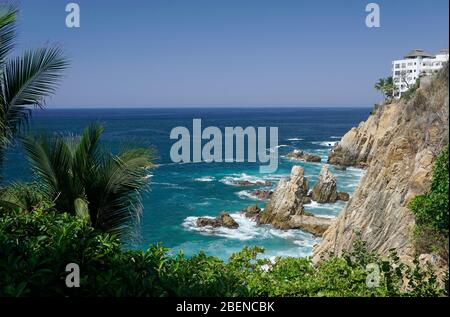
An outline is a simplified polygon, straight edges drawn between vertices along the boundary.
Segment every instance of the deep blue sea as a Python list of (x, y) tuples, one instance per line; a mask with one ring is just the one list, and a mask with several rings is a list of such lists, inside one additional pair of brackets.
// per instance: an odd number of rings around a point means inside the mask
[[(139, 241), (133, 242), (133, 247), (147, 248), (149, 244), (160, 242), (177, 252), (182, 248), (187, 255), (203, 250), (208, 254), (225, 258), (249, 244), (265, 247), (267, 256), (308, 256), (319, 239), (299, 230), (282, 231), (266, 226), (258, 226), (238, 213), (241, 208), (257, 203), (262, 208), (265, 202), (255, 200), (248, 196), (248, 192), (257, 188), (236, 187), (236, 181), (245, 180), (252, 182), (263, 180), (272, 182), (274, 188), (280, 178), (288, 176), (293, 164), (303, 166), (311, 188), (315, 182), (329, 150), (349, 129), (366, 119), (370, 108), (311, 108), (179, 109), (50, 109), (34, 112), (30, 128), (37, 131), (79, 134), (83, 128), (93, 121), (103, 122), (105, 129), (103, 140), (114, 152), (123, 147), (138, 146), (153, 146), (157, 151), (159, 167), (151, 171), (151, 190), (143, 196), (144, 209), (141, 221)], [(222, 130), (226, 127), (279, 127), (279, 166), (277, 171), (271, 174), (259, 174), (259, 163), (172, 163), (170, 159), (170, 148), (175, 141), (169, 138), (171, 129), (177, 126), (184, 126), (191, 129), (193, 118), (202, 118), (202, 127), (215, 126)], [(9, 152), (5, 168), (5, 182), (30, 180), (32, 176), (19, 146), (15, 146)], [(198, 230), (195, 226), (195, 217), (207, 215), (214, 216), (221, 211), (231, 212), (241, 226), (237, 229)], [(342, 171), (331, 169), (337, 178), (338, 190), (352, 193), (364, 171), (352, 168)], [(335, 217), (344, 205), (343, 201), (333, 204), (317, 204), (305, 205), (306, 210), (317, 215)], [(300, 149), (320, 155), (323, 163), (306, 163), (287, 159), (283, 156), (294, 149)]]

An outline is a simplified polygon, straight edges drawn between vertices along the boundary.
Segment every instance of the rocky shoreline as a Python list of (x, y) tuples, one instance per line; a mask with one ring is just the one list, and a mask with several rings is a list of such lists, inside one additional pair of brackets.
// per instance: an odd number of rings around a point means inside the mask
[(312, 201), (318, 201), (314, 198), (321, 197), (321, 203), (336, 202), (338, 198), (338, 194), (336, 190), (336, 180), (329, 170), (327, 165), (323, 165), (318, 182), (311, 191), (309, 190), (308, 181), (304, 174), (304, 169), (299, 166), (293, 166), (289, 179), (281, 179), (270, 200), (265, 207), (260, 213), (257, 219), (258, 223), (263, 224), (269, 224), (279, 229), (300, 229), (320, 237), (330, 225), (333, 219), (315, 216), (304, 211), (304, 204)]
[[(333, 203), (340, 199), (343, 200), (348, 200), (349, 195), (346, 193), (338, 193), (336, 189), (336, 180), (333, 174), (329, 171), (328, 165), (323, 165), (317, 184), (310, 191), (307, 178), (304, 175), (304, 169), (300, 166), (293, 166), (289, 178), (280, 180), (277, 187), (274, 191), (266, 190), (254, 190), (255, 196), (269, 200), (263, 209), (256, 205), (252, 205), (245, 208), (241, 211), (246, 217), (251, 219), (259, 225), (271, 225), (275, 228), (280, 229), (300, 229), (304, 231), (320, 237), (331, 224), (332, 218), (319, 217), (305, 211), (304, 205), (316, 201), (320, 203)], [(201, 217), (197, 219), (197, 227), (201, 227), (210, 226), (214, 228), (220, 227), (224, 227), (232, 229), (237, 229), (238, 225), (230, 215), (225, 212), (221, 212), (218, 217), (214, 218), (208, 217)]]

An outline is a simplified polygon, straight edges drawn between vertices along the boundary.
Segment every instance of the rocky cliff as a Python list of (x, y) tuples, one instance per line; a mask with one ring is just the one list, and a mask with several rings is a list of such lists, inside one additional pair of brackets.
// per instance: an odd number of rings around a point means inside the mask
[(400, 101), (380, 107), (356, 128), (350, 130), (330, 153), (328, 163), (344, 166), (357, 166), (367, 168), (366, 172), (348, 203), (324, 234), (322, 243), (315, 247), (312, 260), (317, 261), (331, 252), (338, 255), (344, 250), (349, 250), (359, 231), (363, 240), (367, 241), (369, 249), (385, 255), (391, 247), (396, 249), (402, 257), (410, 257), (414, 251), (410, 244), (410, 230), (414, 223), (414, 216), (406, 206), (414, 196), (426, 192), (430, 184), (434, 160), (442, 148), (448, 144), (448, 68), (444, 68), (429, 84), (421, 86), (409, 101)]

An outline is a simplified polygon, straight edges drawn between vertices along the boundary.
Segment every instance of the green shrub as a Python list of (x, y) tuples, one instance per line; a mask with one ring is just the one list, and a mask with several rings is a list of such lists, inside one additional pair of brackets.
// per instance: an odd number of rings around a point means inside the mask
[[(160, 245), (153, 245), (147, 250), (124, 250), (120, 242), (114, 235), (98, 232), (76, 217), (55, 212), (51, 203), (42, 203), (30, 212), (17, 210), (0, 209), (0, 296), (437, 296), (443, 294), (432, 271), (428, 268), (420, 268), (416, 262), (411, 268), (400, 263), (394, 251), (387, 259), (367, 251), (364, 241), (357, 241), (352, 250), (341, 257), (332, 257), (314, 266), (308, 258), (277, 258), (275, 262), (258, 257), (264, 249), (248, 246), (225, 261), (201, 253), (187, 258), (181, 253), (172, 256), (168, 250)], [(80, 268), (80, 288), (68, 288), (65, 284), (67, 263), (77, 263)], [(379, 287), (369, 288), (366, 283), (367, 273), (366, 265), (374, 262), (380, 269)]]
[(417, 196), (409, 203), (409, 207), (416, 216), (416, 226), (414, 230), (414, 238), (418, 252), (436, 252), (441, 254), (445, 260), (448, 256), (449, 219), (449, 154), (448, 147), (445, 147), (437, 158), (433, 170), (432, 184), (429, 192), (425, 194)]

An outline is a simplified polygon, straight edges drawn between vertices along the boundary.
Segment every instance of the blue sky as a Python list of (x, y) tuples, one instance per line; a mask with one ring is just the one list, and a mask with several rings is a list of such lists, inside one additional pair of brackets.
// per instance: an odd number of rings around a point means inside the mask
[(56, 95), (48, 101), (49, 106), (74, 107), (100, 106), (105, 107), (181, 106), (368, 106), (380, 101), (380, 95), (372, 88), (378, 78), (390, 75), (391, 59), (400, 57), (413, 48), (422, 48), (433, 53), (448, 46), (449, 0), (416, 1), (406, 0), (373, 1), (381, 6), (381, 28), (367, 28), (365, 24), (365, 5), (372, 1), (352, 0), (307, 1), (293, 0), (137, 0), (130, 1), (78, 0), (81, 10), (81, 27), (77, 29), (65, 28), (66, 0), (21, 0), (19, 49), (34, 47), (48, 42), (62, 44), (71, 60), (71, 67)]

